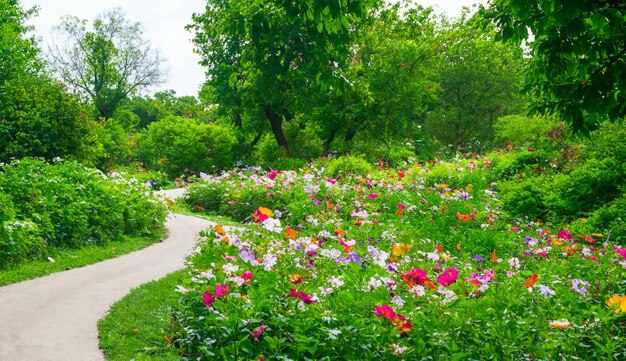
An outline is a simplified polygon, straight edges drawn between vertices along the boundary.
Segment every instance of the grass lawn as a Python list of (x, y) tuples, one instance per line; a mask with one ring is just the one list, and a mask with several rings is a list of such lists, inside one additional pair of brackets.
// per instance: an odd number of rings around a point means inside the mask
[(118, 241), (100, 245), (88, 246), (80, 249), (64, 250), (58, 250), (51, 253), (50, 256), (51, 260), (46, 260), (36, 261), (19, 264), (11, 268), (0, 270), (0, 286), (6, 285), (43, 276), (54, 273), (93, 264), (101, 261), (113, 258), (144, 248), (160, 241), (165, 238), (165, 230), (153, 236), (133, 237), (126, 237)]
[(166, 329), (171, 322), (171, 316), (170, 305), (175, 304), (179, 295), (175, 290), (176, 286), (187, 276), (187, 270), (182, 270), (173, 273), (159, 280), (148, 283), (136, 288), (129, 294), (113, 305), (106, 317), (99, 322), (100, 347), (108, 360), (177, 360), (181, 357), (172, 346), (171, 348), (166, 336)]

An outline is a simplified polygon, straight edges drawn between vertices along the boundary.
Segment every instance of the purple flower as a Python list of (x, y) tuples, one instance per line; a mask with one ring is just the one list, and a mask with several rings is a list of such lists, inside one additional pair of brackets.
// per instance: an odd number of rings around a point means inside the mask
[(349, 262), (360, 264), (358, 265), (363, 265), (363, 262), (358, 253), (354, 252), (350, 252), (349, 254), (348, 252), (348, 259), (351, 261)]
[(474, 260), (477, 262), (483, 262), (486, 260), (483, 257), (477, 254), (474, 256)]
[(587, 291), (586, 287), (590, 284), (589, 283), (580, 279), (572, 279), (572, 285), (571, 290), (578, 293), (583, 296), (586, 296)]
[(551, 295), (555, 295), (555, 292), (548, 287), (548, 286), (541, 284), (538, 285), (541, 294), (544, 298), (548, 298)]

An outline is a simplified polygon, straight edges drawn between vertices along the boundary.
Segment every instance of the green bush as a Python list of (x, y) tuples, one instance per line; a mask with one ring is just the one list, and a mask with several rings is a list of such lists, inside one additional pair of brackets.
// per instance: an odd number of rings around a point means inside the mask
[(99, 169), (110, 170), (116, 165), (128, 164), (135, 155), (134, 146), (130, 139), (129, 135), (121, 124), (117, 121), (113, 119), (109, 119), (97, 124), (96, 130), (99, 143), (102, 145), (102, 151), (99, 155), (97, 165)]
[(345, 174), (354, 175), (358, 175), (365, 176), (373, 171), (372, 165), (362, 158), (353, 156), (342, 156), (337, 158), (334, 158), (328, 161), (326, 167), (326, 173), (331, 177), (335, 178)]
[[(50, 165), (41, 160), (23, 159), (1, 168), (0, 177), (0, 188), (7, 192), (0, 197), (0, 203), (8, 205), (1, 213), (4, 222), (3, 241), (3, 258), (1, 264), (17, 263), (24, 259), (43, 254), (38, 248), (44, 238), (46, 246), (61, 248), (76, 248), (91, 244), (100, 244), (118, 239), (122, 235), (137, 235), (153, 233), (161, 227), (166, 216), (166, 210), (163, 204), (146, 195), (146, 189), (136, 182), (128, 182), (115, 173), (108, 177), (98, 171), (87, 168), (75, 162), (64, 162)], [(9, 229), (11, 224), (32, 224), (33, 226)]]
[(556, 120), (537, 116), (532, 117), (516, 114), (498, 118), (493, 127), (495, 131), (497, 144), (503, 146), (510, 142), (515, 146), (538, 145), (546, 142), (550, 139), (549, 134), (551, 130), (560, 126)]
[(185, 169), (196, 172), (212, 172), (217, 169), (224, 169), (233, 163), (233, 152), (236, 142), (232, 129), (219, 125), (201, 123), (197, 120), (171, 116), (159, 121), (151, 123), (137, 136), (139, 156), (141, 160), (150, 168), (166, 172), (172, 179), (184, 173)]
[(47, 249), (46, 242), (38, 228), (34, 222), (13, 220), (0, 223), (0, 269), (17, 263), (31, 260), (44, 258), (47, 254)]

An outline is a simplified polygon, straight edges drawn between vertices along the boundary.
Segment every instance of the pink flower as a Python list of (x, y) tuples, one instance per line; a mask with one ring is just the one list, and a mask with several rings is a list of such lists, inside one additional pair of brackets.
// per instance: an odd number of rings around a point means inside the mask
[(291, 297), (296, 297), (302, 300), (303, 302), (307, 304), (311, 304), (315, 302), (311, 296), (301, 291), (296, 291), (295, 289), (291, 288), (290, 289), (290, 293), (286, 296)]
[(397, 315), (395, 312), (389, 305), (386, 304), (382, 306), (375, 306), (375, 310), (373, 313), (375, 316), (382, 317), (380, 316), (390, 319), (397, 317)]
[(266, 327), (265, 325), (262, 325), (258, 327), (253, 331), (250, 331), (250, 334), (252, 338), (256, 341), (259, 341), (259, 339), (263, 333)]
[(442, 286), (447, 287), (452, 284), (456, 282), (458, 278), (459, 270), (455, 268), (450, 268), (446, 270), (436, 278), (437, 282), (441, 284)]
[(558, 238), (560, 239), (567, 240), (572, 240), (573, 237), (571, 233), (566, 229), (565, 230), (561, 230), (558, 234)]
[(277, 177), (278, 173), (277, 171), (273, 170), (271, 171), (267, 174), (267, 177), (271, 179), (272, 180), (273, 180)]
[(247, 284), (249, 284), (253, 277), (253, 276), (251, 271), (245, 271), (247, 272), (243, 272), (243, 274), (241, 276), (242, 279), (244, 279), (244, 283)]
[(378, 194), (374, 193), (370, 193), (369, 195), (368, 193), (368, 198), (373, 199), (374, 199), (378, 198)]
[(229, 291), (228, 286), (229, 285), (218, 285), (220, 284), (216, 285), (216, 298), (219, 298), (224, 296), (228, 294)]
[(212, 305), (216, 300), (213, 296), (211, 292), (205, 291), (203, 294), (203, 303), (208, 307), (212, 307)]
[(620, 248), (619, 246), (615, 245), (614, 246), (615, 252), (620, 255), (626, 260), (626, 247), (624, 248)]
[(407, 209), (405, 208), (407, 207), (403, 204), (401, 203), (399, 203), (395, 205), (400, 209), (403, 210)]
[(402, 280), (410, 287), (417, 285), (423, 286), (425, 281), (428, 280), (427, 273), (419, 267), (417, 268), (411, 268), (411, 270), (401, 276)]

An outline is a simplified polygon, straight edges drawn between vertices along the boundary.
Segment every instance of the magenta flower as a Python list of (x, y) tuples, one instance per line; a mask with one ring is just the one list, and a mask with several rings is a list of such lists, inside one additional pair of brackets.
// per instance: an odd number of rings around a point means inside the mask
[(378, 194), (374, 193), (370, 193), (369, 195), (368, 193), (368, 198), (373, 199), (374, 199), (378, 198)]
[(620, 248), (619, 246), (615, 245), (614, 246), (615, 252), (620, 255), (626, 260), (626, 247), (624, 248)]
[(296, 291), (295, 289), (291, 288), (290, 289), (290, 293), (286, 295), (289, 297), (296, 297), (300, 299), (305, 303), (307, 304), (311, 304), (315, 302), (311, 296), (301, 291)]
[(205, 291), (203, 294), (203, 303), (208, 307), (212, 307), (212, 305), (216, 300), (213, 296), (211, 292)]
[(228, 294), (229, 291), (228, 286), (229, 285), (222, 285), (218, 284), (217, 286), (216, 284), (216, 298), (219, 298), (224, 296)]
[(260, 338), (264, 331), (266, 327), (265, 325), (262, 325), (258, 327), (253, 331), (249, 331), (251, 336), (255, 341), (259, 341)]
[(438, 283), (445, 287), (447, 287), (452, 284), (456, 282), (458, 278), (459, 270), (455, 268), (450, 268), (446, 270), (440, 275), (436, 279)]
[(395, 205), (399, 208), (399, 209), (404, 210), (406, 209), (406, 205), (402, 204), (403, 203), (399, 203)]
[(273, 170), (271, 171), (267, 174), (267, 177), (271, 179), (272, 180), (273, 180), (277, 177), (278, 173), (277, 171)]
[(569, 231), (570, 230), (564, 229), (566, 230), (562, 230), (558, 233), (558, 237), (559, 239), (568, 240), (572, 240), (573, 236), (572, 235)]
[(384, 317), (388, 319), (392, 319), (396, 317), (397, 315), (393, 309), (387, 304), (386, 304), (382, 306), (375, 306), (375, 311), (372, 313), (376, 316), (380, 317)]
[(241, 276), (242, 279), (244, 279), (244, 283), (247, 284), (249, 284), (253, 277), (253, 276), (251, 271), (245, 271), (247, 272), (243, 272), (243, 274)]

